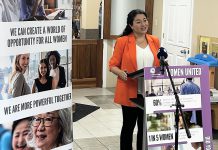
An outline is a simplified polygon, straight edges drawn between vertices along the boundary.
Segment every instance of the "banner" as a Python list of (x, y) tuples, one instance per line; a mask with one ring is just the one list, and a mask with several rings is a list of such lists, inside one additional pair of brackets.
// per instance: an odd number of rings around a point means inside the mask
[(0, 68), (0, 150), (15, 150), (22, 149), (31, 150), (38, 149), (47, 150), (51, 149), (60, 150), (67, 150), (72, 149), (73, 145), (72, 114), (72, 86), (71, 82), (72, 62), (72, 0), (55, 0), (51, 1), (47, 0), (0, 0), (0, 61), (1, 59)]
[[(186, 134), (183, 121), (180, 112), (179, 115), (179, 144), (178, 146), (179, 150), (213, 149), (212, 138), (211, 113), (210, 101), (209, 82), (209, 68), (206, 66), (173, 66), (169, 68), (175, 87), (177, 94), (178, 92), (179, 99), (181, 103), (184, 107), (182, 107), (184, 113), (184, 117), (191, 134), (191, 138), (188, 138)], [(151, 68), (149, 67), (144, 69), (145, 87), (145, 92), (147, 97), (145, 97), (145, 102), (147, 118), (147, 139), (149, 150), (163, 150), (174, 149), (175, 137), (175, 118), (176, 102), (174, 94), (167, 71), (166, 70), (164, 75), (160, 75), (160, 68)]]

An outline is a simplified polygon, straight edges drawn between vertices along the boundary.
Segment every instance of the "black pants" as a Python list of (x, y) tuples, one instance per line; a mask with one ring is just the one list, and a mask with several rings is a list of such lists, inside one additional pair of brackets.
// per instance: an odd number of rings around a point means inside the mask
[(137, 137), (137, 150), (142, 150), (143, 131), (143, 110), (137, 107), (132, 107), (122, 106), (123, 122), (122, 131), (121, 129), (120, 144), (120, 150), (132, 150), (133, 132), (137, 121), (138, 130)]

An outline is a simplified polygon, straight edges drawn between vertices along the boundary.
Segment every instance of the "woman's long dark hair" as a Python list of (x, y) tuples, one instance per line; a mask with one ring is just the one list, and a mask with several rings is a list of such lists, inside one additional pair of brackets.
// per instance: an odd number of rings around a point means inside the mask
[(131, 29), (130, 25), (133, 25), (133, 21), (136, 15), (140, 14), (144, 14), (147, 19), (147, 15), (145, 11), (139, 9), (135, 9), (130, 12), (129, 13), (127, 17), (127, 24), (122, 34), (120, 35), (123, 36), (128, 35), (133, 32), (132, 27)]
[(48, 63), (49, 63), (49, 59), (51, 55), (54, 55), (56, 58), (56, 62), (58, 66), (60, 63), (61, 56), (58, 51), (51, 51), (47, 53), (45, 57), (46, 58)]

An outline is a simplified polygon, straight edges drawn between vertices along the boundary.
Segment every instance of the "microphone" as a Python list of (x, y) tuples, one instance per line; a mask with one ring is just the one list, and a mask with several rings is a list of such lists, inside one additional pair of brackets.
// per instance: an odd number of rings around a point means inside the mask
[(163, 76), (164, 74), (165, 59), (169, 56), (168, 55), (166, 49), (162, 47), (160, 47), (158, 51), (158, 52), (157, 56), (160, 61), (160, 71)]

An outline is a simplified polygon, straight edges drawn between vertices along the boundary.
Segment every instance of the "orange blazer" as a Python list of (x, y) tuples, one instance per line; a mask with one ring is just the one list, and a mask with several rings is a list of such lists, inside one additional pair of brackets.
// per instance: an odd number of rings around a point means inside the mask
[[(133, 32), (131, 35), (119, 37), (116, 41), (114, 49), (113, 55), (110, 59), (109, 64), (109, 70), (110, 68), (115, 66), (119, 68), (128, 72), (133, 72), (137, 70), (136, 51), (136, 43), (135, 38)], [(117, 79), (117, 83), (115, 91), (114, 102), (125, 106), (135, 107), (135, 105), (128, 99), (131, 98), (136, 98), (137, 96), (137, 92), (138, 84), (137, 79), (134, 79), (128, 78), (127, 81), (123, 81), (122, 79), (118, 77)], [(146, 38), (153, 54), (154, 56), (154, 62), (153, 66), (160, 66), (159, 61), (157, 57), (157, 52), (160, 47), (160, 43), (157, 37), (156, 37), (152, 35), (146, 34)]]

